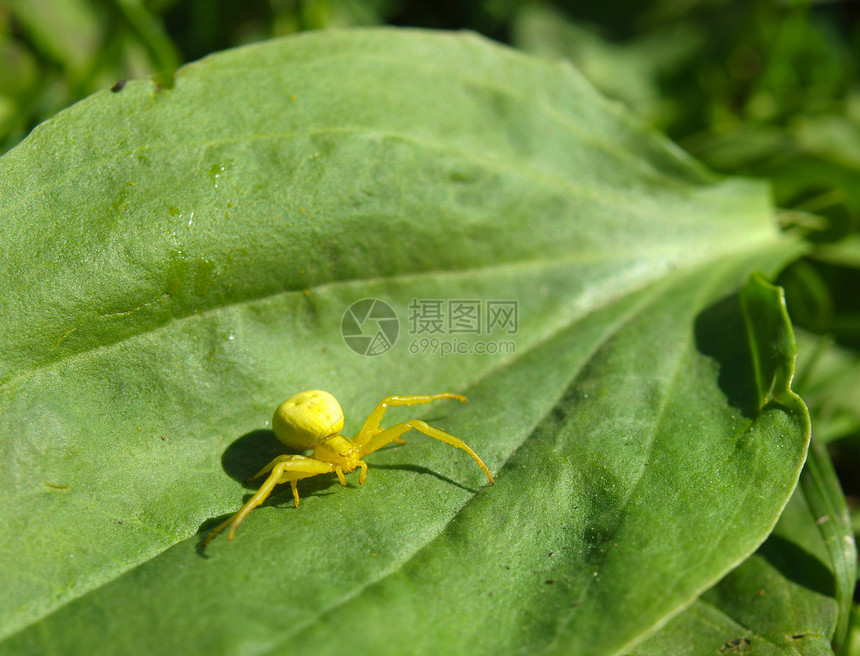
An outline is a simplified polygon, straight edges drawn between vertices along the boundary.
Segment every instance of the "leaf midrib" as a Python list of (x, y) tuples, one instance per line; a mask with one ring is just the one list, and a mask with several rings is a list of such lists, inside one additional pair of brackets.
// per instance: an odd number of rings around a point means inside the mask
[[(329, 281), (309, 287), (320, 291), (349, 285), (373, 284), (383, 282), (406, 283), (445, 277), (467, 277), (476, 275), (480, 278), (498, 272), (571, 266), (585, 262), (597, 262), (609, 260), (623, 253), (629, 255), (632, 250), (620, 248), (616, 251), (580, 252), (568, 257), (540, 258), (457, 269), (434, 270), (396, 274), (384, 277), (356, 278)], [(65, 364), (120, 345), (144, 335), (151, 335), (167, 329), (175, 323), (201, 319), (228, 309), (268, 302), (283, 296), (303, 295), (308, 286), (295, 289), (287, 289), (267, 294), (239, 299), (200, 310), (194, 310), (179, 316), (172, 316), (166, 321), (138, 332), (133, 332), (119, 339), (94, 346), (54, 359), (50, 359), (15, 375), (0, 383), (0, 394), (41, 371)], [(691, 270), (711, 262), (718, 262), (727, 254), (735, 255), (747, 251), (753, 251), (771, 242), (770, 240), (746, 244), (744, 249), (739, 249), (727, 240), (725, 249), (711, 249), (701, 258), (694, 258), (684, 262), (670, 262), (678, 267), (666, 275), (671, 275)], [(667, 244), (635, 252), (640, 258), (627, 260), (631, 262), (654, 262), (656, 275), (665, 274), (666, 265), (659, 267), (659, 255), (668, 251)], [(622, 295), (638, 290), (660, 278), (644, 277), (638, 283), (617, 292)], [(589, 308), (589, 312), (607, 306), (598, 304)]]

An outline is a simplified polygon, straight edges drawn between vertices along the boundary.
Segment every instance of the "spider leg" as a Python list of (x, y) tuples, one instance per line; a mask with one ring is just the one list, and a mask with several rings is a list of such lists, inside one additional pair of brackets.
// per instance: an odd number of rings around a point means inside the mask
[(362, 457), (379, 449), (389, 443), (396, 440), (404, 433), (411, 429), (417, 430), (433, 438), (465, 451), (473, 458), (485, 473), (492, 485), (494, 480), (489, 470), (479, 456), (461, 439), (430, 426), (426, 422), (419, 420), (410, 420), (380, 431), (373, 435), (361, 450)]
[(294, 457), (291, 455), (280, 455), (275, 458), (268, 464), (256, 474), (244, 480), (246, 482), (257, 479), (271, 470), (278, 464), (282, 462), (291, 460)]
[(228, 540), (233, 540), (237, 527), (242, 523), (249, 513), (264, 502), (270, 495), (276, 485), (290, 482), (296, 508), (299, 504), (299, 497), (296, 485), (297, 480), (335, 471), (335, 465), (299, 455), (278, 457), (256, 476), (262, 475), (271, 469), (270, 474), (254, 495), (241, 507), (239, 511), (215, 528), (207, 537), (202, 544), (203, 549), (218, 534), (229, 527)]
[[(390, 407), (415, 405), (429, 403), (435, 400), (446, 399), (454, 399), (467, 403), (466, 397), (451, 393), (439, 393), (441, 394), (425, 395), (390, 396), (383, 399), (371, 413), (352, 442), (360, 447), (368, 443), (373, 436), (381, 432), (379, 425), (386, 410)], [(390, 440), (401, 444), (406, 442), (399, 438), (399, 433), (398, 436)]]

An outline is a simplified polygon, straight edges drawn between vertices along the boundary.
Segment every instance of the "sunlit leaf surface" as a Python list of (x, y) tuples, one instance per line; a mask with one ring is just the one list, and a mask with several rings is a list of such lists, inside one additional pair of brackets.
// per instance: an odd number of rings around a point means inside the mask
[[(521, 55), (469, 35), (377, 30), (316, 33), (222, 53), (181, 69), (172, 80), (129, 82), (122, 91), (99, 93), (47, 122), (0, 160), (0, 411), (4, 592), (0, 600), (1, 653), (142, 653), (270, 654), (414, 653), (618, 653), (640, 642), (695, 600), (764, 542), (793, 491), (808, 447), (808, 421), (804, 405), (788, 390), (794, 348), (783, 306), (758, 278), (744, 297), (736, 294), (754, 270), (774, 274), (798, 249), (777, 232), (764, 185), (715, 177), (592, 89), (570, 66)], [(279, 451), (266, 425), (276, 404), (295, 392), (316, 387), (335, 393), (346, 411), (349, 434), (387, 394), (454, 391), (470, 399), (390, 412), (390, 423), (416, 415), (464, 439), (484, 458), (497, 479), (492, 488), (468, 455), (420, 435), (370, 456), (368, 482), (341, 488), (333, 476), (302, 481), (297, 510), (288, 489), (251, 514), (231, 544), (221, 536), (202, 551), (205, 532), (239, 507), (246, 490), (240, 482)], [(342, 318), (352, 302), (382, 299), (399, 317), (399, 339), (377, 356), (357, 355), (341, 337)], [(487, 319), (492, 302), (515, 302), (516, 324)], [(480, 327), (454, 314), (462, 301), (478, 303)], [(380, 321), (370, 318), (358, 327), (374, 337)]]

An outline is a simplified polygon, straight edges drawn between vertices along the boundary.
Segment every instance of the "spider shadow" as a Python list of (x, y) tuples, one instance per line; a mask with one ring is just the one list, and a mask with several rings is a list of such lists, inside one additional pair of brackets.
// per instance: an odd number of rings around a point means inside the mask
[(280, 455), (302, 454), (303, 452), (288, 448), (276, 438), (274, 432), (270, 430), (255, 430), (241, 436), (229, 445), (222, 455), (221, 462), (223, 470), (232, 478), (243, 485), (247, 489), (256, 489), (262, 480), (248, 481), (250, 477), (254, 475), (275, 458)]
[[(249, 491), (236, 506), (236, 511), (251, 498), (265, 478), (248, 480), (279, 455), (305, 454), (304, 452), (288, 448), (277, 439), (272, 430), (254, 430), (238, 438), (226, 448), (221, 459), (222, 467), (225, 472)], [(338, 482), (334, 474), (311, 477), (302, 481), (300, 493), (303, 499), (310, 496), (325, 496), (333, 492), (323, 492)], [(198, 526), (196, 552), (202, 557), (207, 558), (203, 544), (210, 531), (235, 513), (229, 513), (216, 517), (207, 519)], [(292, 508), (294, 503), (291, 488), (287, 485), (277, 488), (260, 507), (288, 505)]]
[[(378, 464), (369, 466), (368, 480), (369, 480), (373, 470), (391, 470), (408, 471), (420, 474), (429, 475), (458, 488), (476, 494), (479, 490), (475, 488), (462, 484), (450, 478), (421, 465), (401, 464), (403, 465), (384, 465)], [(392, 445), (392, 447), (385, 448), (399, 448), (399, 445)]]

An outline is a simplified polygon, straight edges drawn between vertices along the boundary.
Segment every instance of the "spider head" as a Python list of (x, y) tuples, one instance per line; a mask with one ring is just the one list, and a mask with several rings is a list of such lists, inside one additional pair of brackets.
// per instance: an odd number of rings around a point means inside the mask
[(341, 467), (344, 473), (350, 473), (357, 467), (361, 457), (360, 448), (353, 443), (350, 439), (342, 435), (338, 434), (329, 437), (323, 440), (314, 447), (314, 458)]

